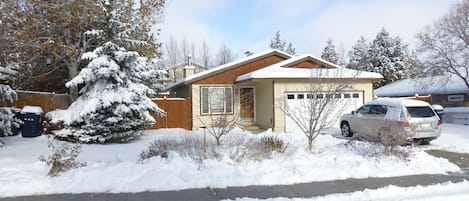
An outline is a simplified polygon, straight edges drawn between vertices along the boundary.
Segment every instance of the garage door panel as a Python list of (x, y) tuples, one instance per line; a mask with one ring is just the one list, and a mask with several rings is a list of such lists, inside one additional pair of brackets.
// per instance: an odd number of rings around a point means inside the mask
[[(297, 123), (307, 126), (309, 124), (309, 120), (319, 118), (322, 123), (325, 123), (334, 127), (339, 127), (339, 120), (341, 115), (355, 110), (363, 104), (363, 91), (348, 91), (344, 92), (331, 94), (323, 92), (289, 92), (285, 93), (285, 108), (287, 109), (286, 113), (288, 112), (297, 118), (292, 118), (286, 114), (285, 117), (285, 128), (286, 132), (301, 132), (301, 130)], [(312, 107), (319, 105), (325, 105), (319, 102), (322, 101), (328, 101), (325, 107)]]

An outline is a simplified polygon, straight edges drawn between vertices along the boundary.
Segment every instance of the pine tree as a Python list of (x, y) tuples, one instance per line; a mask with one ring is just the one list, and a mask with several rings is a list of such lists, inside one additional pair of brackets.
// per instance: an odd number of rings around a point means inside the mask
[(285, 41), (281, 39), (280, 35), (280, 31), (277, 31), (274, 37), (271, 41), (270, 46), (270, 48), (274, 49), (278, 49), (279, 50), (284, 51), (285, 46), (286, 42)]
[(376, 37), (372, 42), (369, 48), (367, 58), (367, 64), (363, 70), (380, 73), (384, 76), (383, 80), (379, 82), (374, 84), (374, 87), (377, 88), (401, 79), (411, 78), (410, 77), (415, 68), (416, 69), (414, 58), (410, 57), (408, 51), (407, 45), (403, 43), (399, 37), (391, 37), (389, 33), (383, 28), (376, 36)]
[(291, 55), (296, 55), (296, 50), (293, 46), (291, 42), (289, 42), (287, 47), (285, 51), (287, 53)]
[(332, 39), (328, 39), (326, 47), (323, 50), (321, 56), (321, 58), (325, 60), (334, 64), (338, 64), (339, 60), (339, 57)]
[(347, 66), (347, 68), (362, 70), (366, 67), (367, 63), (367, 57), (369, 46), (369, 42), (362, 36), (360, 36), (360, 39), (352, 46), (352, 50), (348, 52), (349, 58), (349, 62)]
[(296, 50), (290, 41), (287, 46), (286, 44), (287, 44), (285, 40), (281, 39), (280, 32), (281, 31), (277, 31), (269, 46), (270, 48), (279, 50), (284, 51), (289, 54), (294, 55), (296, 54)]
[[(0, 107), (0, 137), (5, 136), (9, 136), (14, 134), (13, 129), (18, 129), (20, 125), (20, 120), (16, 119), (15, 115), (9, 107)], [(17, 95), (15, 91), (8, 85), (2, 84), (0, 84), (0, 102), (12, 102), (16, 100), (17, 99)], [(3, 72), (7, 70), (7, 69), (1, 66), (0, 67), (0, 79), (4, 79), (8, 76)]]
[(125, 0), (103, 1), (99, 2), (105, 12), (106, 16), (102, 23), (102, 29), (87, 31), (86, 35), (95, 37), (99, 45), (94, 51), (85, 53), (82, 58), (89, 61), (86, 67), (82, 69), (78, 76), (66, 83), (67, 87), (83, 85), (78, 98), (68, 109), (57, 117), (64, 122), (65, 129), (55, 134), (61, 139), (89, 143), (123, 142), (140, 135), (145, 128), (152, 125), (155, 121), (151, 113), (161, 116), (165, 113), (145, 95), (153, 91), (143, 83), (152, 76), (161, 76), (164, 72), (153, 68), (147, 59), (136, 52), (127, 50), (121, 46), (137, 48), (146, 42), (135, 38), (135, 27), (139, 25), (139, 18), (126, 16), (121, 8), (126, 7)]

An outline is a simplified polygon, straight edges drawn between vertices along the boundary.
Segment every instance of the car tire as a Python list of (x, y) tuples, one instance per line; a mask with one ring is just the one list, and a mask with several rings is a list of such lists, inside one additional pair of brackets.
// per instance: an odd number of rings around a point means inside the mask
[(341, 125), (341, 132), (342, 136), (347, 137), (352, 137), (353, 135), (353, 134), (348, 123), (346, 122), (342, 122)]

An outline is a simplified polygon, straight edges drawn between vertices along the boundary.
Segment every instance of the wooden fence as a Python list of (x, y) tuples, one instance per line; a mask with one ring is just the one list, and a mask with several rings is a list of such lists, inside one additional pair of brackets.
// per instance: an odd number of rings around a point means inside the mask
[(183, 128), (188, 130), (192, 130), (192, 112), (191, 99), (177, 98), (156, 98), (151, 100), (156, 103), (160, 108), (166, 111), (167, 115), (164, 117), (155, 117), (157, 122), (152, 129), (167, 128)]
[[(182, 98), (156, 98), (151, 100), (156, 103), (159, 107), (167, 112), (166, 117), (154, 117), (158, 122), (150, 129), (169, 128), (183, 128), (188, 130), (192, 130), (192, 115), (191, 100)], [(57, 94), (45, 92), (17, 91), (18, 99), (14, 103), (6, 102), (0, 102), (0, 107), (4, 106), (21, 108), (27, 105), (34, 106), (39, 106), (43, 109), (44, 113), (57, 109), (66, 109), (71, 103), (67, 94)]]
[(4, 106), (21, 108), (27, 105), (34, 106), (40, 106), (45, 113), (57, 109), (66, 109), (70, 105), (69, 94), (56, 94), (48, 92), (43, 92), (21, 91), (17, 91), (18, 99), (14, 103), (6, 102), (0, 102), (0, 106)]

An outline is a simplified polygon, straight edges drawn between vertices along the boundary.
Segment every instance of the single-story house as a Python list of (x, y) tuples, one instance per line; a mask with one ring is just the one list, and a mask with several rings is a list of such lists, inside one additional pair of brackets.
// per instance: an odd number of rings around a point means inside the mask
[(444, 107), (465, 107), (469, 106), (469, 88), (465, 84), (463, 80), (455, 75), (450, 75), (446, 76), (438, 76), (418, 78), (400, 80), (377, 89), (374, 92), (377, 97), (403, 97), (426, 96), (431, 96), (431, 104), (438, 104)]
[[(282, 109), (282, 105), (295, 104), (295, 101), (312, 98), (310, 91), (312, 85), (322, 86), (328, 83), (351, 83), (334, 97), (351, 100), (346, 112), (350, 112), (373, 98), (373, 89), (372, 82), (384, 78), (380, 74), (347, 69), (328, 62), (308, 54), (299, 56), (293, 56), (278, 50), (270, 50), (265, 52), (249, 56), (239, 60), (192, 75), (174, 84), (169, 87), (171, 97), (192, 99), (192, 129), (196, 130), (205, 125), (214, 114), (223, 115), (239, 115), (242, 122), (249, 122), (263, 129), (272, 128), (274, 132), (289, 132), (298, 130), (297, 126), (289, 120)], [(317, 98), (333, 94), (323, 94)]]

